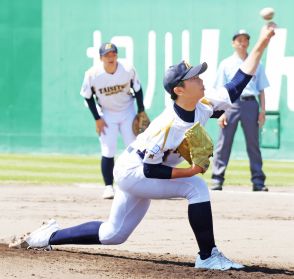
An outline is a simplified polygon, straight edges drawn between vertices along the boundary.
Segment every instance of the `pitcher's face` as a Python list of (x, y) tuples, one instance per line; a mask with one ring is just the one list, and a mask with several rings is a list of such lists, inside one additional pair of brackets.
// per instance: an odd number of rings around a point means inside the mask
[(203, 84), (203, 80), (198, 76), (195, 76), (191, 78), (184, 81), (184, 94), (187, 99), (195, 100), (195, 99), (199, 100), (200, 99), (204, 96), (204, 91), (205, 89)]

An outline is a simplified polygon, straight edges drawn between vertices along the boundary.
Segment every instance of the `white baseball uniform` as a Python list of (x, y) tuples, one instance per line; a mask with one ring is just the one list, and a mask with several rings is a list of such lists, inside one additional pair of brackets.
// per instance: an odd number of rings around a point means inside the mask
[(110, 74), (105, 71), (102, 63), (95, 67), (93, 67), (86, 71), (80, 94), (87, 99), (91, 98), (93, 89), (98, 99), (99, 105), (101, 109), (99, 112), (100, 116), (104, 119), (108, 127), (105, 128), (105, 134), (101, 134), (100, 139), (102, 156), (109, 157), (109, 158), (114, 157), (116, 150), (118, 133), (122, 133), (123, 141), (126, 146), (136, 138), (132, 131), (132, 123), (136, 114), (133, 95), (130, 90), (132, 82), (132, 86), (135, 91), (139, 90), (141, 86), (136, 73), (135, 69), (131, 66), (124, 63), (117, 62), (118, 64), (115, 73)]
[[(136, 140), (126, 149), (116, 162), (114, 169), (114, 177), (118, 187), (112, 206), (108, 221), (101, 224), (99, 231), (99, 238), (102, 244), (118, 244), (124, 242), (140, 222), (149, 208), (151, 199), (163, 199), (179, 197), (188, 199), (189, 204), (206, 202), (210, 200), (208, 189), (206, 183), (198, 176), (184, 178), (168, 179), (146, 178), (143, 172), (143, 164), (162, 164), (168, 166), (173, 167), (184, 160), (177, 151), (177, 148), (183, 140), (185, 131), (192, 127), (194, 123), (186, 122), (181, 119), (175, 111), (173, 105), (165, 109), (157, 118), (153, 120), (147, 130), (138, 136)], [(196, 106), (194, 122), (199, 121), (201, 125), (204, 125), (213, 113), (213, 110), (223, 110), (228, 109), (231, 105), (229, 94), (225, 88), (221, 88), (210, 93), (200, 100)]]

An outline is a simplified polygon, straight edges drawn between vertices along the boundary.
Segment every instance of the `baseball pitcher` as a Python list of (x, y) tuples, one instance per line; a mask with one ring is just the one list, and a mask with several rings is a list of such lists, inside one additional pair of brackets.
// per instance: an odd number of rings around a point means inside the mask
[[(130, 144), (117, 161), (114, 170), (115, 179), (118, 184), (118, 189), (113, 202), (109, 218), (106, 222), (94, 221), (61, 230), (54, 219), (18, 243), (10, 244), (14, 247), (50, 248), (50, 245), (69, 244), (97, 244), (110, 245), (124, 243), (146, 214), (152, 199), (185, 198), (188, 203), (188, 218), (199, 248), (199, 253), (196, 258), (195, 268), (215, 269), (219, 270), (240, 269), (244, 266), (228, 259), (218, 250), (214, 239), (212, 215), (208, 187), (202, 178), (195, 175), (206, 171), (212, 151), (210, 140), (203, 127), (210, 117), (219, 115), (219, 111), (228, 109), (240, 96), (243, 90), (254, 74), (262, 54), (274, 33), (274, 26), (270, 25), (262, 28), (259, 40), (232, 80), (222, 88), (212, 92), (205, 90), (202, 80), (199, 76), (207, 69), (207, 64), (203, 63), (194, 67), (184, 61), (170, 67), (166, 72), (164, 78), (164, 87), (174, 101), (172, 105), (166, 108), (134, 142)], [(185, 160), (180, 152), (182, 144), (189, 148), (188, 159), (192, 166), (178, 169), (177, 164)]]

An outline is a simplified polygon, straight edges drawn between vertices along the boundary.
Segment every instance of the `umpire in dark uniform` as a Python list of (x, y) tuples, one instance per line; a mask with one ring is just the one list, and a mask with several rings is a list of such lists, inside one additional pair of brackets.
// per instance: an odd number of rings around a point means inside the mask
[[(265, 97), (264, 90), (269, 84), (263, 65), (259, 64), (256, 73), (244, 90), (239, 100), (235, 102), (230, 110), (228, 110), (219, 118), (218, 123), (221, 128), (214, 156), (212, 171), (212, 190), (222, 190), (223, 185), (225, 178), (225, 173), (229, 160), (234, 136), (240, 120), (245, 137), (248, 156), (250, 161), (251, 179), (253, 187), (253, 191), (269, 191), (265, 184), (265, 175), (262, 169), (262, 159), (259, 144), (259, 130), (263, 125), (265, 121)], [(247, 50), (249, 45), (250, 35), (244, 30), (240, 30), (232, 37), (232, 45), (235, 51), (233, 55), (223, 60), (218, 69), (217, 76), (214, 87), (217, 88), (222, 86), (232, 79), (238, 69), (248, 55)]]

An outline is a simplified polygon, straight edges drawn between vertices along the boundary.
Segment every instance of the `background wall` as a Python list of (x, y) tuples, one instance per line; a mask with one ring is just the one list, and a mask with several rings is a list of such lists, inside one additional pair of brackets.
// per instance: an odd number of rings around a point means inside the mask
[(42, 8), (41, 1), (37, 0), (27, 1), (20, 1), (0, 0), (1, 5), (0, 8), (0, 68), (0, 151), (20, 151), (38, 149), (41, 147), (42, 120), (42, 55)]
[[(253, 1), (211, 0), (203, 1), (187, 0), (185, 6), (178, 1), (158, 0), (140, 2), (133, 0), (120, 1), (110, 0), (32, 0), (28, 1), (16, 0), (0, 0), (0, 62), (0, 152), (93, 153), (99, 152), (99, 144), (91, 114), (84, 105), (79, 93), (85, 70), (99, 61), (98, 49), (101, 42), (111, 41), (119, 45), (119, 58), (133, 61), (143, 84), (147, 112), (152, 119), (162, 110), (167, 102), (162, 85), (162, 78), (166, 67), (183, 59), (188, 59), (192, 65), (206, 60), (210, 66), (208, 71), (204, 76), (207, 88), (213, 80), (218, 63), (232, 53), (231, 38), (234, 31), (244, 28), (251, 34), (251, 46), (256, 40), (262, 23), (258, 10), (266, 6), (273, 6), (276, 11), (275, 21), (280, 25), (277, 35), (263, 59), (271, 84), (271, 89), (267, 90), (267, 109), (280, 114), (280, 129), (277, 125), (276, 116), (272, 117), (263, 131), (262, 145), (275, 148), (262, 148), (264, 158), (285, 159), (294, 159), (294, 133), (291, 125), (294, 121), (293, 79), (294, 69), (294, 40), (293, 36), (294, 20), (291, 14), (292, 8), (292, 0)], [(243, 134), (239, 128), (233, 148), (233, 157), (240, 158), (246, 156)], [(216, 141), (219, 127), (212, 119), (207, 126), (209, 132)], [(280, 137), (280, 144), (276, 145), (278, 133)]]

